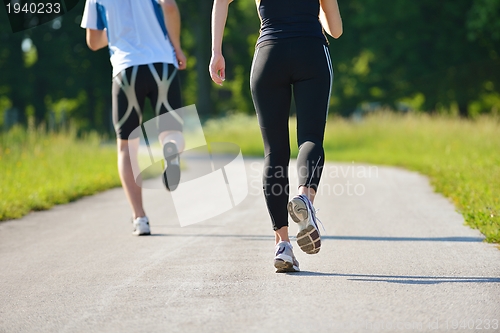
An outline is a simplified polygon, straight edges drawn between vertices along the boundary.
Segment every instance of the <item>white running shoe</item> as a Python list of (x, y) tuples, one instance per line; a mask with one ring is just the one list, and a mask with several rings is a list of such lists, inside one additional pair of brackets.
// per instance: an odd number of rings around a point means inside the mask
[(321, 247), (321, 241), (320, 234), (315, 213), (316, 212), (310, 200), (304, 195), (297, 195), (289, 202), (287, 208), (292, 220), (298, 224), (299, 230), (297, 237), (297, 242), (302, 251), (308, 254), (315, 254), (319, 252)]
[(276, 269), (276, 273), (293, 272), (300, 272), (299, 264), (295, 257), (293, 253), (293, 248), (290, 242), (282, 241), (276, 245), (274, 263)]
[(145, 217), (139, 217), (134, 220), (133, 221), (134, 229), (133, 234), (137, 236), (147, 235), (151, 235), (150, 230), (149, 221), (148, 217), (144, 216)]

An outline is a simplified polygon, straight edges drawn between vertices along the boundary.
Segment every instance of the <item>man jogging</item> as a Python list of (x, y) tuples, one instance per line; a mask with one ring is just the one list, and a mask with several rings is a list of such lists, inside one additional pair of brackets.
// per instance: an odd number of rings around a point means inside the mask
[[(86, 29), (86, 41), (90, 49), (95, 51), (108, 46), (113, 69), (112, 100), (113, 123), (117, 136), (118, 160), (118, 168), (122, 184), (133, 212), (134, 235), (150, 235), (149, 221), (143, 208), (141, 187), (137, 185), (133, 172), (134, 168), (138, 170), (137, 154), (139, 145), (139, 137), (130, 137), (133, 130), (142, 124), (142, 111), (147, 96), (158, 116), (181, 107), (180, 87), (177, 72), (186, 68), (186, 58), (181, 48), (180, 39), (180, 14), (175, 0), (155, 0), (147, 1), (125, 0), (87, 0), (85, 6), (81, 27)], [(174, 190), (179, 182), (180, 174), (178, 155), (184, 148), (184, 139), (182, 133), (182, 123), (177, 124), (160, 124), (158, 129), (159, 139), (162, 144), (167, 163), (164, 178), (167, 189)]]

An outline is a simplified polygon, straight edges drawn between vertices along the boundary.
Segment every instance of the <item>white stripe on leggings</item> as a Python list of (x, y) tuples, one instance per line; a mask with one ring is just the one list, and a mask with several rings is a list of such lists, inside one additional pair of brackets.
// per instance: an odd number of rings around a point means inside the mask
[(253, 73), (255, 64), (260, 48), (257, 48), (255, 51), (254, 57), (252, 63), (251, 67), (250, 80), (250, 84), (252, 84)]
[(324, 45), (323, 46), (324, 50), (327, 61), (328, 66), (330, 75), (330, 84), (329, 91), (327, 108), (326, 113), (326, 119), (328, 116), (328, 108), (329, 110), (331, 92), (333, 80), (333, 70), (330, 56), (328, 47)]

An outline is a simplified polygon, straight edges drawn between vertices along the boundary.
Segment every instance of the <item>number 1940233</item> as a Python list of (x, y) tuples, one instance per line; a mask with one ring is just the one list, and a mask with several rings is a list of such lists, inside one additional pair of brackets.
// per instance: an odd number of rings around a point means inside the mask
[(56, 2), (54, 3), (37, 3), (34, 2), (30, 3), (23, 3), (25, 4), (17, 3), (7, 3), (6, 7), (8, 14), (17, 14), (21, 13), (30, 14), (58, 14), (62, 12), (61, 4)]

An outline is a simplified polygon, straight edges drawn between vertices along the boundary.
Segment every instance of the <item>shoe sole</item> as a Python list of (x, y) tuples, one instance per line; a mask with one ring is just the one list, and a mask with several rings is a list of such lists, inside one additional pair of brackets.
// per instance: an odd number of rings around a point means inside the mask
[(296, 237), (297, 239), (297, 243), (303, 252), (310, 254), (317, 254), (320, 250), (321, 244), (321, 240), (320, 235), (318, 231), (313, 225), (309, 223), (305, 226), (300, 225), (307, 221), (308, 217), (308, 210), (305, 202), (300, 199), (293, 198), (288, 204), (287, 208), (290, 216), (294, 222), (299, 223), (300, 230)]
[(162, 179), (165, 186), (169, 191), (174, 191), (177, 187), (180, 181), (181, 171), (180, 166), (176, 164), (172, 164), (172, 161), (178, 157), (178, 151), (176, 146), (172, 143), (167, 143), (163, 148), (164, 156), (167, 163), (167, 166), (163, 173)]
[(151, 233), (148, 227), (148, 231), (143, 231), (141, 232), (136, 229), (133, 231), (133, 235), (138, 236), (146, 236), (151, 235)]
[(306, 220), (308, 217), (308, 212), (306, 204), (305, 204), (302, 200), (293, 198), (288, 204), (287, 208), (290, 216), (294, 222), (299, 223)]
[(147, 236), (152, 234), (150, 232), (144, 233), (138, 233), (140, 234), (133, 232), (133, 235), (138, 236)]
[(315, 254), (319, 252), (321, 247), (321, 239), (318, 230), (314, 226), (310, 224), (303, 230), (299, 231), (296, 237), (297, 239), (297, 243), (303, 252), (310, 254)]
[(276, 269), (276, 273), (296, 272), (298, 272), (301, 270), (297, 268), (294, 268), (293, 263), (288, 262), (280, 259), (275, 259), (274, 264), (274, 265)]

